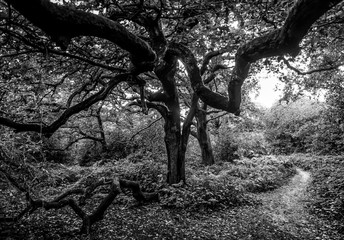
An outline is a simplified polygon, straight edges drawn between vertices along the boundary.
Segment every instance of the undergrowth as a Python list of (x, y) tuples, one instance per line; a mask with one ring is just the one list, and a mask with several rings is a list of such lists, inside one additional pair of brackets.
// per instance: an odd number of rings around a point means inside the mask
[(308, 206), (312, 213), (320, 217), (333, 221), (342, 233), (344, 233), (344, 226), (341, 224), (344, 220), (344, 156), (320, 156), (297, 154), (289, 157), (290, 161), (296, 165), (311, 172), (313, 181), (308, 190), (312, 195), (311, 201)]
[(292, 166), (277, 158), (272, 156), (264, 156), (266, 157), (239, 160), (233, 163), (221, 163), (210, 166), (205, 166), (193, 163), (188, 165), (186, 170), (187, 180), (187, 184), (176, 184), (171, 186), (166, 183), (165, 178), (166, 165), (153, 159), (133, 159), (133, 157), (128, 157), (119, 161), (112, 162), (108, 162), (100, 166), (96, 165), (88, 167), (74, 166), (69, 166), (51, 163), (46, 163), (45, 167), (41, 162), (39, 168), (43, 170), (35, 181), (40, 183), (33, 190), (37, 191), (37, 197), (52, 195), (56, 195), (68, 188), (72, 188), (82, 180), (91, 182), (102, 177), (111, 178), (117, 177), (130, 180), (138, 181), (143, 191), (148, 192), (158, 191), (160, 196), (160, 205), (167, 208), (171, 208), (191, 210), (212, 209), (227, 207), (233, 207), (245, 204), (256, 204), (256, 200), (252, 199), (250, 192), (261, 192), (273, 190), (283, 184), (285, 180), (294, 172)]
[[(260, 203), (250, 192), (268, 191), (278, 187), (293, 171), (293, 166), (278, 158), (271, 156), (267, 156), (259, 158), (245, 159), (231, 163), (219, 163), (212, 166), (204, 166), (194, 160), (194, 163), (189, 159), (186, 170), (187, 176), (187, 185), (180, 184), (168, 185), (165, 178), (167, 167), (158, 159), (138, 158), (131, 156), (119, 161), (107, 162), (87, 167), (73, 165), (69, 166), (55, 163), (38, 163), (37, 167), (39, 174), (31, 181), (36, 182), (32, 190), (37, 198), (51, 199), (65, 191), (74, 187), (87, 185), (101, 178), (112, 178), (116, 177), (139, 181), (143, 191), (149, 192), (158, 191), (161, 202), (135, 208), (136, 203), (132, 198), (130, 192), (125, 192), (117, 197), (106, 213), (104, 222), (105, 226), (107, 221), (118, 221), (113, 219), (115, 212), (117, 217), (125, 215), (128, 221), (147, 218), (149, 223), (155, 220), (149, 219), (150, 209), (159, 209), (158, 215), (167, 215), (172, 216), (172, 220), (167, 221), (175, 221), (174, 216), (178, 218), (187, 212), (186, 216), (190, 217), (189, 222), (197, 214), (209, 214), (245, 205), (252, 207)], [(62, 230), (63, 235), (75, 234), (80, 225), (68, 208), (56, 211), (39, 211), (34, 214), (25, 217), (19, 223), (12, 228), (7, 230), (7, 236), (12, 236), (15, 232), (20, 240), (24, 235), (36, 236), (41, 233), (41, 226), (37, 222), (46, 222), (53, 231), (44, 234), (59, 236)], [(5, 213), (5, 216), (14, 216), (26, 205), (24, 196), (5, 184), (1, 185), (5, 193), (0, 199), (3, 204), (0, 213)], [(95, 208), (106, 195), (107, 188), (100, 188), (83, 208), (88, 212)], [(148, 216), (135, 215), (139, 212), (144, 210)], [(143, 223), (142, 228), (148, 227)]]

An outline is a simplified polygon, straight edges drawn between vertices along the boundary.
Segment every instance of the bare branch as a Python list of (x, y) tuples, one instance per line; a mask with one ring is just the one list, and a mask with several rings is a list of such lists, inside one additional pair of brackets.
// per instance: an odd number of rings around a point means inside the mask
[(290, 69), (296, 72), (297, 74), (302, 75), (306, 75), (319, 72), (329, 71), (338, 69), (339, 67), (344, 65), (343, 63), (339, 63), (332, 66), (325, 67), (311, 70), (307, 71), (302, 71), (291, 65), (290, 63), (286, 58), (282, 57), (282, 59), (289, 69)]
[(133, 140), (135, 136), (136, 136), (142, 132), (149, 128), (157, 122), (163, 118), (161, 117), (152, 122), (150, 124), (143, 128), (139, 130), (139, 131), (132, 135), (132, 136), (129, 141)]
[(207, 69), (209, 63), (211, 59), (226, 52), (233, 50), (233, 47), (231, 46), (229, 46), (225, 48), (217, 51), (213, 51), (206, 54), (203, 60), (203, 62), (200, 71), (201, 75), (203, 75)]
[(207, 123), (211, 121), (215, 120), (224, 116), (228, 114), (227, 112), (224, 113), (219, 115), (210, 119), (209, 119), (206, 121)]
[[(166, 106), (163, 105), (158, 103), (146, 102), (146, 104), (148, 108), (152, 108), (156, 110), (160, 113), (163, 118), (166, 118), (168, 114), (168, 110)], [(140, 100), (138, 100), (138, 101), (130, 103), (128, 106), (137, 106), (141, 107), (142, 105)]]
[(251, 63), (252, 63), (260, 59), (275, 56), (281, 56), (287, 54), (294, 56), (298, 55), (300, 50), (299, 44), (309, 30), (312, 24), (326, 12), (340, 2), (342, 0), (332, 0), (328, 1), (316, 0), (300, 0), (295, 2), (294, 6), (290, 11), (284, 24), (280, 29), (274, 30), (260, 37), (254, 39), (243, 45), (237, 50), (235, 66), (232, 72), (228, 85), (229, 105), (235, 109), (239, 109), (241, 102), (241, 87), (245, 79), (247, 78)]
[(65, 124), (72, 115), (76, 114), (98, 102), (105, 99), (115, 86), (116, 86), (121, 82), (127, 80), (129, 74), (120, 74), (112, 78), (107, 84), (106, 87), (102, 88), (100, 91), (81, 102), (73, 106), (66, 109), (59, 118), (52, 123), (50, 125), (46, 126), (42, 124), (18, 123), (7, 118), (0, 117), (0, 124), (14, 129), (16, 132), (20, 132), (31, 131), (45, 134), (48, 137), (52, 135), (56, 131), (64, 124)]

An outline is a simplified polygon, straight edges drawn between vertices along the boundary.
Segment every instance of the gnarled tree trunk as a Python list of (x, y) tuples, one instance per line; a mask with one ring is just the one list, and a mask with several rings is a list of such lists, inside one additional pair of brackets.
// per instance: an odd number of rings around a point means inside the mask
[(197, 108), (196, 116), (197, 126), (197, 139), (201, 150), (202, 158), (202, 163), (206, 165), (211, 165), (215, 163), (214, 158), (213, 152), (209, 135), (207, 127), (206, 109), (207, 107), (205, 103), (202, 108)]
[(177, 122), (169, 115), (165, 120), (165, 141), (167, 153), (168, 161), (168, 165), (167, 182), (170, 184), (178, 183), (181, 181), (185, 181), (185, 152), (182, 151), (182, 146), (181, 142), (182, 138), (180, 126), (180, 122), (178, 120)]

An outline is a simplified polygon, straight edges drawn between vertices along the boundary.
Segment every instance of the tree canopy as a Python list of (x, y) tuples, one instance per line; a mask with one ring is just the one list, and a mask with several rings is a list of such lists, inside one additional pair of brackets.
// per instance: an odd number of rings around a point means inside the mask
[[(154, 71), (163, 85), (163, 94), (156, 94), (161, 97), (168, 92), (168, 86), (159, 76), (159, 72), (163, 73), (174, 66), (171, 61), (175, 57), (181, 60), (187, 72), (191, 86), (197, 95), (210, 106), (238, 114), (241, 101), (241, 87), (248, 74), (251, 64), (260, 59), (273, 56), (280, 56), (286, 54), (295, 56), (300, 52), (299, 44), (316, 20), (341, 1), (297, 1), (288, 14), (284, 22), (276, 22), (274, 27), (257, 37), (246, 40), (245, 35), (240, 43), (236, 45), (235, 58), (235, 64), (227, 80), (228, 88), (228, 97), (222, 96), (204, 86), (201, 76), (201, 72), (197, 60), (198, 56), (191, 47), (186, 47), (183, 38), (186, 33), (200, 32), (194, 27), (207, 21), (214, 21), (219, 14), (227, 18), (231, 16), (242, 25), (246, 24), (242, 19), (241, 8), (248, 8), (247, 4), (239, 2), (229, 3), (225, 1), (216, 1), (214, 5), (204, 1), (198, 1), (187, 3), (175, 1), (148, 1), (132, 2), (127, 4), (119, 1), (92, 1), (88, 2), (80, 1), (52, 2), (41, 0), (29, 1), (15, 1), (7, 0), (2, 12), (3, 26), (2, 32), (7, 34), (17, 45), (21, 40), (26, 45), (22, 47), (20, 54), (24, 51), (40, 52), (46, 55), (55, 54), (68, 59), (76, 59), (111, 71), (110, 80), (95, 94), (80, 103), (66, 109), (57, 120), (45, 126), (15, 122), (8, 118), (1, 117), (1, 124), (11, 127), (19, 131), (34, 131), (46, 133), (53, 133), (73, 114), (77, 113), (102, 99), (118, 84), (123, 81), (128, 81), (139, 85), (140, 79), (135, 77), (147, 72)], [(223, 43), (232, 48), (233, 38), (238, 38), (233, 31), (214, 24), (217, 31), (224, 31)], [(211, 47), (204, 51), (209, 53), (205, 59), (203, 70), (212, 55), (217, 55), (225, 51), (219, 47)], [(252, 5), (258, 8), (262, 6), (273, 7), (273, 1), (263, 1)], [(100, 61), (91, 60), (96, 56), (86, 57), (95, 53)], [(81, 36), (91, 36), (96, 38), (86, 39)], [(112, 64), (104, 64), (104, 60), (111, 61)], [(203, 18), (208, 14), (213, 17), (209, 19)], [(31, 24), (27, 24), (22, 14)], [(191, 26), (182, 26), (182, 24), (191, 24)], [(75, 52), (83, 52), (84, 56)], [(111, 54), (112, 60), (107, 60)], [(2, 39), (5, 44), (7, 39)], [(205, 40), (205, 45), (210, 44)], [(105, 60), (100, 57), (105, 55)]]
[(207, 106), (239, 115), (244, 83), (252, 69), (251, 65), (262, 59), (287, 55), (295, 58), (304, 46), (303, 40), (307, 33), (313, 34), (329, 25), (338, 25), (342, 16), (337, 12), (341, 1), (301, 0), (294, 3), (287, 1), (210, 1), (199, 0), (191, 1), (96, 1), (2, 0), (1, 5), (1, 59), (2, 84), (1, 96), (4, 103), (1, 107), (0, 124), (20, 132), (35, 132), (49, 137), (62, 127), (68, 127), (70, 120), (88, 109), (97, 120), (99, 129), (96, 137), (92, 137), (79, 128), (79, 133), (102, 143), (106, 148), (101, 112), (139, 106), (146, 115), (150, 109), (156, 110), (164, 120), (165, 140), (168, 158), (168, 182), (175, 183), (185, 179), (185, 154), (192, 125), (197, 125), (197, 136), (202, 149), (205, 163), (213, 163), (210, 140), (207, 134), (207, 111)]

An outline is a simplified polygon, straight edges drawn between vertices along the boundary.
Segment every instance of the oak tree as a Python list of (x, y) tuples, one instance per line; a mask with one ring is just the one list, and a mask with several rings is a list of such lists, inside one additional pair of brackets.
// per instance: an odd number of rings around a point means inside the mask
[[(35, 116), (38, 111), (33, 111), (31, 119), (23, 119), (6, 111), (10, 104), (1, 108), (0, 124), (13, 129), (18, 132), (31, 131), (50, 136), (76, 114), (107, 98), (119, 84), (125, 84), (138, 94), (135, 105), (140, 105), (145, 113), (151, 108), (159, 112), (165, 120), (165, 140), (168, 158), (168, 173), (167, 180), (170, 184), (185, 181), (185, 151), (190, 131), (191, 122), (195, 115), (200, 101), (210, 107), (236, 114), (240, 114), (241, 94), (242, 86), (249, 73), (252, 64), (263, 58), (288, 55), (295, 57), (300, 53), (300, 43), (316, 21), (342, 1), (300, 0), (291, 5), (288, 1), (261, 1), (249, 4), (244, 1), (177, 1), (171, 0), (153, 1), (90, 1), (2, 0), (1, 5), (0, 25), (2, 48), (2, 73), (5, 83), (17, 81), (16, 86), (25, 87), (24, 79), (19, 79), (24, 74), (12, 75), (19, 69), (30, 75), (28, 87), (35, 87), (22, 92), (37, 91), (42, 87), (42, 91), (33, 94), (44, 94), (39, 103), (44, 102), (45, 106), (55, 105), (56, 114)], [(227, 82), (228, 90), (226, 94), (219, 94), (216, 89), (205, 85), (206, 77), (201, 78), (206, 70), (211, 75), (210, 58), (218, 56), (227, 56), (231, 59), (231, 54), (235, 56)], [(190, 108), (184, 122), (181, 121), (180, 90), (180, 83), (176, 76), (177, 71), (186, 71), (188, 79), (188, 83), (193, 92)], [(32, 69), (22, 69), (21, 64), (32, 58), (41, 66), (42, 70), (37, 76), (31, 73)], [(249, 16), (253, 19), (263, 21), (257, 31), (253, 31), (254, 21), (250, 22)], [(4, 97), (10, 93), (13, 99), (20, 96), (9, 88), (3, 92)], [(271, 14), (275, 8), (282, 9), (282, 15)], [(233, 25), (247, 26), (240, 32)], [(251, 9), (260, 9), (256, 13)], [(25, 102), (29, 96), (23, 96)], [(204, 36), (208, 41), (201, 41)], [(66, 80), (69, 84), (63, 85)]]

